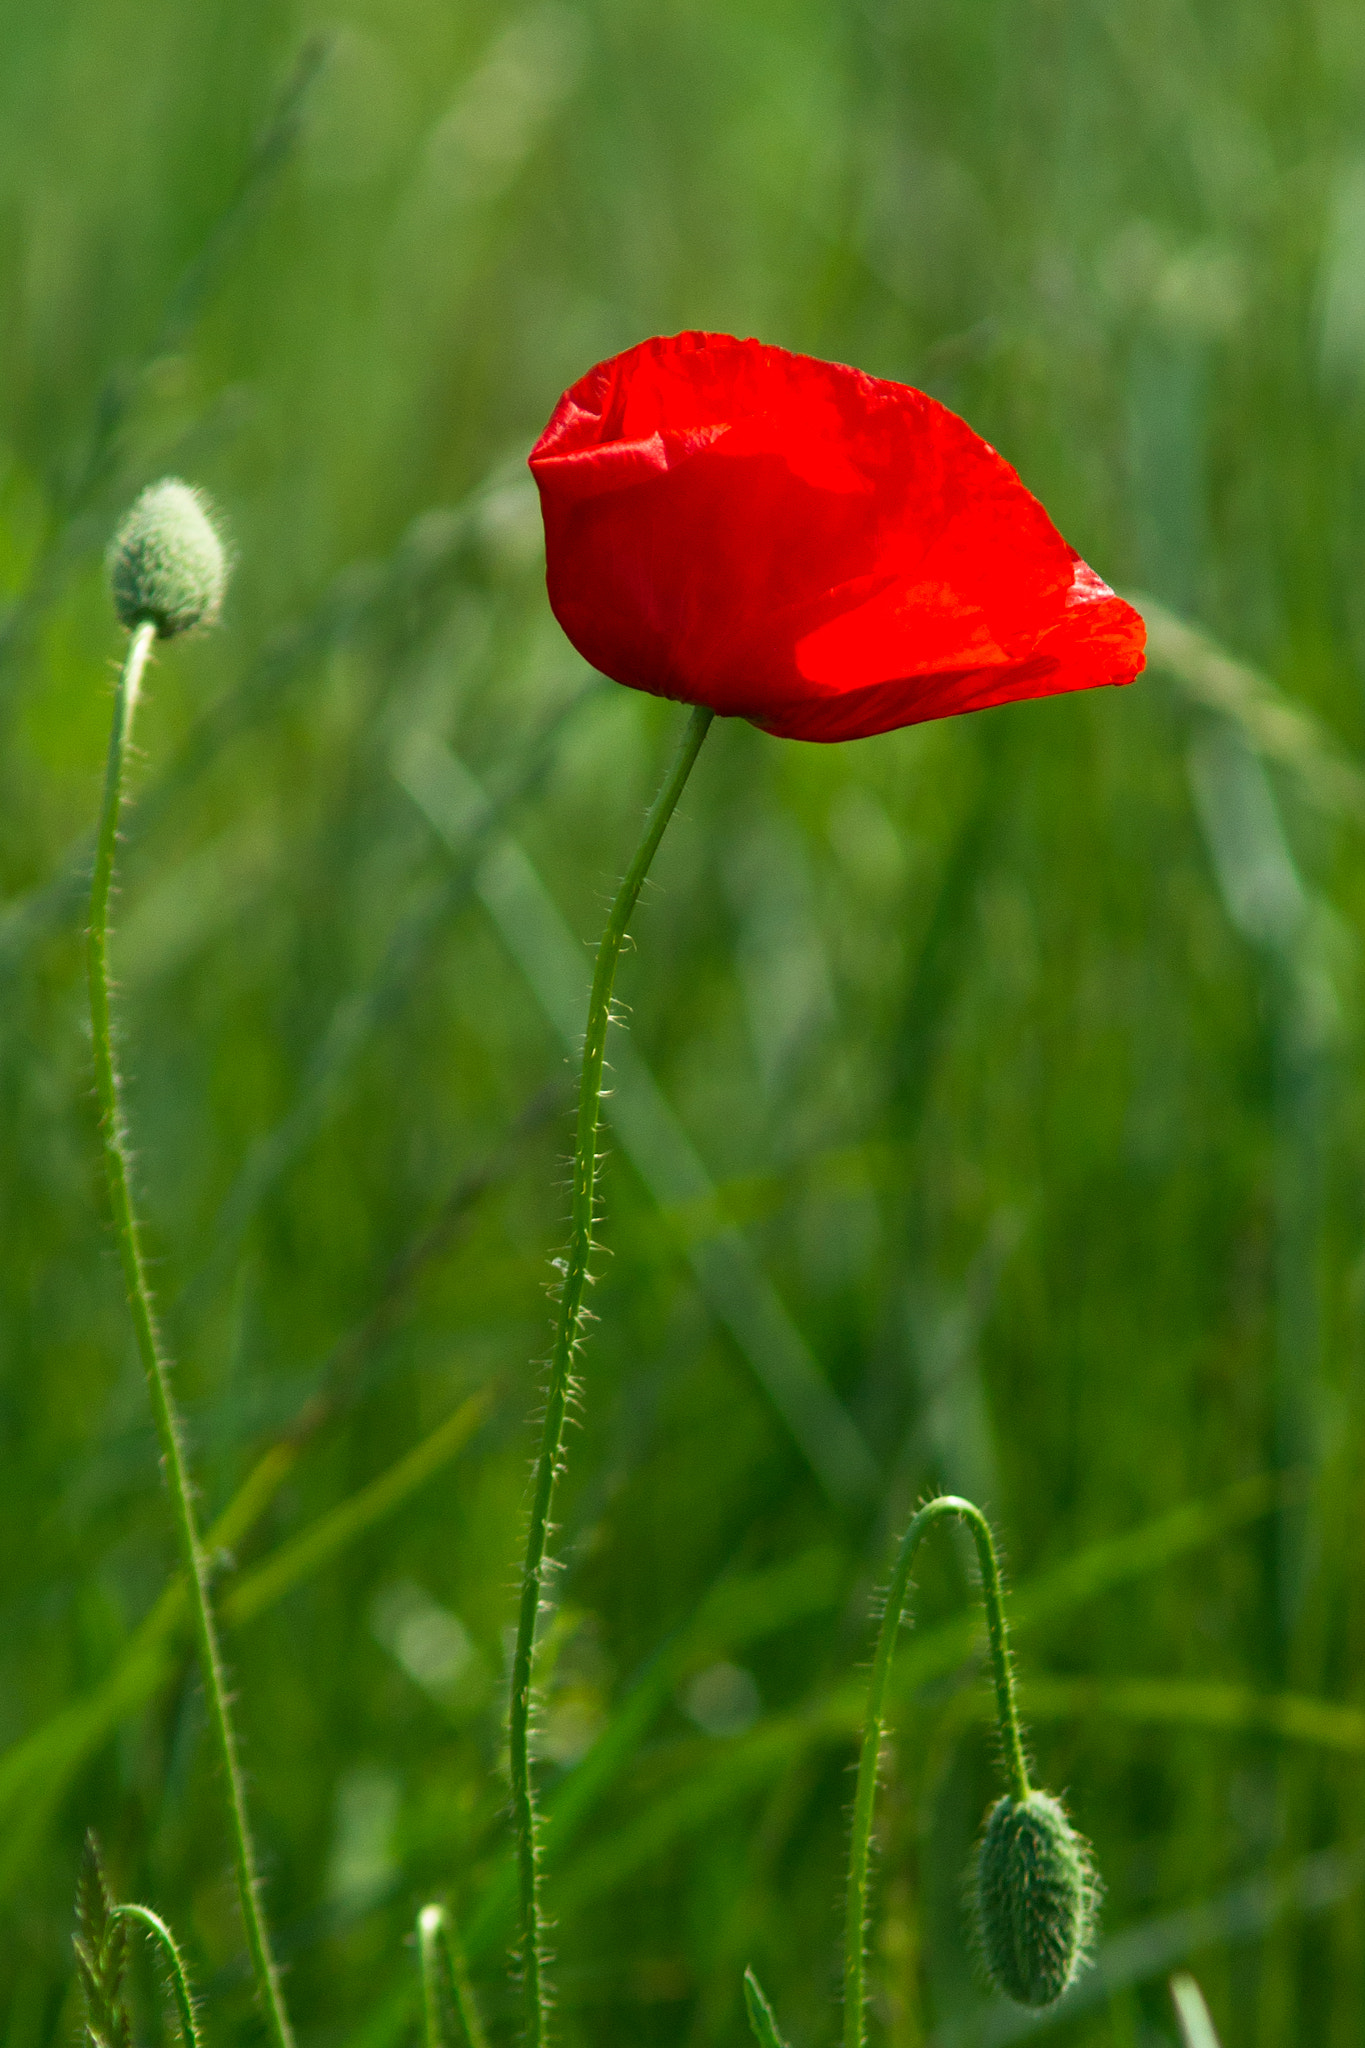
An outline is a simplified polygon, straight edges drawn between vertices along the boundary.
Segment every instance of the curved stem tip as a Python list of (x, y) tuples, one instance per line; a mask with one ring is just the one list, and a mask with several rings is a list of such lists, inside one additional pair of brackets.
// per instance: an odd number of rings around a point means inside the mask
[(947, 1494), (928, 1502), (913, 1518), (901, 1543), (888, 1591), (870, 1681), (855, 1797), (846, 1909), (844, 1995), (844, 2048), (863, 2048), (865, 2025), (865, 1946), (870, 1848), (880, 1750), (884, 1732), (886, 1694), (915, 1554), (930, 1526), (949, 1515), (966, 1522), (974, 1538), (979, 1562), (997, 1702), (997, 1717), (1011, 1793), (1017, 1803), (1028, 1797), (1029, 1782), (1016, 1703), (999, 1567), (993, 1538), (987, 1519), (972, 1502)]

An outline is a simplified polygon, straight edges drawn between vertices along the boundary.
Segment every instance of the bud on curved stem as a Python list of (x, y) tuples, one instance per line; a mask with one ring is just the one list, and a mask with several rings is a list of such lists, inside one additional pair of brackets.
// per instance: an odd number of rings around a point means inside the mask
[[(854, 1808), (845, 1925), (844, 2048), (863, 2048), (865, 2028), (865, 1944), (870, 1848), (880, 1750), (884, 1733), (886, 1695), (914, 1557), (927, 1531), (945, 1516), (960, 1519), (970, 1527), (978, 1556), (996, 1696), (998, 1729), (1011, 1794), (994, 1810), (1029, 1810), (1039, 1801), (1057, 1805), (1030, 1787), (1015, 1694), (998, 1562), (990, 1526), (975, 1504), (954, 1495), (929, 1501), (913, 1518), (901, 1543), (890, 1583), (870, 1681)], [(1070, 1969), (1073, 1976), (1089, 1925), (1089, 1913)], [(1016, 1997), (1009, 1982), (997, 1976), (1000, 1987)]]

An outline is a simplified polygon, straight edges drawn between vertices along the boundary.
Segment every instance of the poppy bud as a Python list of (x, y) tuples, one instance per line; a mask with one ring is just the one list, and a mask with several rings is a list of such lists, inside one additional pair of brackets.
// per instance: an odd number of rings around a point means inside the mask
[(1017, 2003), (1034, 2009), (1051, 2005), (1068, 1988), (1084, 1962), (1093, 1926), (1097, 1887), (1089, 1846), (1071, 1824), (1058, 1800), (1034, 1789), (1022, 1801), (1002, 1797), (990, 1813), (979, 1851), (976, 1875), (976, 1917), (982, 1958), (992, 1983)]
[(119, 621), (130, 631), (143, 623), (153, 623), (160, 638), (169, 638), (200, 625), (211, 625), (219, 615), (227, 577), (227, 557), (202, 494), (177, 479), (166, 479), (145, 488), (122, 521), (107, 552), (107, 572)]

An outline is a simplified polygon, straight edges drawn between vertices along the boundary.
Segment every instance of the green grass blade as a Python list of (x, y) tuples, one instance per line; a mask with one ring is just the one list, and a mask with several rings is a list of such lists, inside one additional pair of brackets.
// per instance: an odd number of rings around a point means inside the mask
[[(723, 1579), (712, 1590), (695, 1619), (659, 1648), (636, 1680), (591, 1748), (546, 1802), (544, 1856), (548, 1870), (559, 1866), (594, 1810), (627, 1769), (654, 1720), (689, 1671), (744, 1644), (777, 1631), (805, 1615), (826, 1610), (839, 1602), (847, 1570), (841, 1553), (824, 1546), (769, 1570)], [(505, 1930), (515, 1897), (515, 1872), (507, 1859), (487, 1883), (464, 1936), (471, 1954), (479, 1955)]]
[(425, 2048), (450, 2048), (445, 2018), (447, 2002), (451, 2003), (461, 2025), (461, 2048), (488, 2048), (487, 2036), (469, 1978), (464, 1951), (449, 1908), (435, 1903), (423, 1907), (419, 1913), (417, 1934), (423, 1993)]
[(1191, 702), (1230, 720), (1265, 761), (1289, 771), (1307, 802), (1325, 815), (1365, 824), (1365, 772), (1351, 759), (1320, 719), (1257, 671), (1228, 654), (1211, 636), (1170, 611), (1155, 598), (1141, 593), (1132, 600), (1142, 612), (1148, 631), (1149, 665), (1171, 675)]
[(490, 1410), (494, 1396), (485, 1388), (468, 1397), (457, 1410), (401, 1459), (280, 1548), (241, 1580), (222, 1601), (223, 1619), (235, 1628), (246, 1624), (336, 1557), (342, 1550), (399, 1508), (466, 1446)]
[[(84, 1699), (74, 1703), (0, 1757), (0, 1810), (28, 1796), (46, 1813), (72, 1774), (122, 1720), (142, 1707), (174, 1668), (176, 1639), (187, 1620), (187, 1607), (179, 1580), (169, 1586), (129, 1642), (110, 1675)], [(465, 1447), (488, 1411), (492, 1396), (483, 1391), (470, 1397), (426, 1439), (369, 1484), (244, 1575), (222, 1602), (223, 1622), (237, 1627), (252, 1619), (402, 1505)], [(230, 1507), (204, 1537), (210, 1553), (243, 1536), (282, 1484), (298, 1453), (293, 1446), (280, 1445), (264, 1456)], [(0, 1896), (17, 1880), (33, 1847), (30, 1827), (10, 1831), (0, 1863)]]
[(1365, 1881), (1365, 1842), (1362, 1838), (1346, 1848), (1321, 1851), (1284, 1869), (1262, 1873), (1188, 1906), (1138, 1922), (1107, 1937), (1096, 1949), (1092, 1966), (1056, 2006), (1040, 2014), (984, 2005), (935, 2033), (931, 2048), (1007, 2048), (1007, 2044), (1033, 2039), (1105, 2004), (1116, 1990), (1162, 1977), (1199, 1950), (1252, 1941), (1277, 1925), (1326, 1913), (1354, 1898)]
[[(830, 1499), (847, 1507), (871, 1494), (878, 1472), (867, 1446), (828, 1383), (741, 1233), (731, 1226), (709, 1240), (688, 1242), (685, 1251), (707, 1304), (737, 1344)], [(496, 832), (476, 880), (476, 890), (546, 1016), (572, 1057), (578, 1056), (588, 959), (521, 844), (508, 832)], [(623, 1149), (659, 1208), (709, 1203), (715, 1196), (709, 1174), (632, 1040), (618, 1032), (612, 1041), (613, 1092), (607, 1113)], [(394, 774), (440, 838), (448, 845), (461, 846), (475, 821), (487, 815), (488, 799), (468, 769), (442, 741), (414, 734), (395, 758)]]
[[(1021, 1697), (1029, 1720), (1088, 1718), (1122, 1721), (1138, 1725), (1205, 1730), (1212, 1734), (1236, 1736), (1256, 1735), (1348, 1756), (1365, 1755), (1365, 1710), (1296, 1694), (1262, 1694), (1247, 1686), (1210, 1682), (1152, 1679), (1057, 1680), (1035, 1677), (1021, 1683)], [(987, 1720), (991, 1712), (990, 1698), (983, 1692), (973, 1700), (972, 1712)]]
[(746, 2010), (751, 2029), (759, 2048), (786, 2048), (777, 2026), (772, 2007), (751, 1967), (746, 1969), (743, 1984)]
[(1173, 1975), (1169, 1981), (1169, 1988), (1182, 2036), (1183, 2048), (1221, 2048), (1201, 1990), (1194, 1977), (1184, 1972)]

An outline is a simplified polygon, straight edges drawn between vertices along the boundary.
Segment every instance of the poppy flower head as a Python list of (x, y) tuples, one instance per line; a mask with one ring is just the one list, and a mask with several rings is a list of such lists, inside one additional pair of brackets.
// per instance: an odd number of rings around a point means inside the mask
[(632, 687), (744, 717), (778, 735), (816, 740), (845, 739), (1020, 698), (1131, 680), (1143, 666), (1143, 622), (1068, 546), (1008, 463), (945, 406), (913, 388), (751, 340), (691, 332), (647, 341), (592, 369), (563, 395), (529, 459), (543, 505), (550, 604), (570, 640), (594, 667)]

